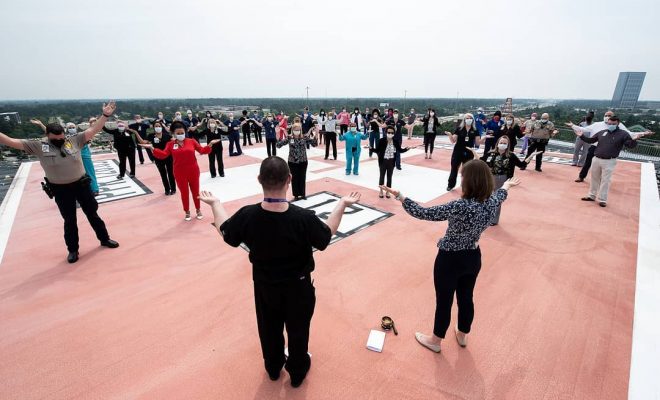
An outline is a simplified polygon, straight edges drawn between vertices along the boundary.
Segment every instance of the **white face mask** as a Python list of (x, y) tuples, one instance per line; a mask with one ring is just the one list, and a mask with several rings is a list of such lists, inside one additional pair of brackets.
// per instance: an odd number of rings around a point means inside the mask
[(507, 119), (506, 121), (506, 125), (512, 125), (513, 121), (514, 120)]
[(273, 121), (273, 117), (269, 117), (267, 118), (269, 122)]
[(234, 117), (233, 115), (231, 116), (229, 116), (229, 120), (232, 121), (233, 121)]
[(216, 128), (216, 124), (209, 124), (209, 128), (212, 130)]
[(399, 115), (400, 114), (395, 114), (397, 113), (393, 114), (393, 118), (396, 119), (398, 119)]
[(193, 114), (191, 113), (189, 113), (187, 114), (189, 118), (191, 118)]
[(504, 143), (500, 143), (499, 145), (498, 143), (498, 149), (502, 151), (506, 150), (508, 148), (508, 144)]
[(117, 128), (119, 132), (124, 132), (125, 128), (124, 126), (118, 126)]
[(543, 118), (539, 121), (541, 121), (541, 123), (547, 123), (548, 121), (549, 120)]
[(430, 115), (432, 117), (436, 114), (433, 112), (431, 112)]
[(466, 119), (465, 122), (466, 126), (471, 126), (473, 122), (473, 119)]
[(610, 117), (611, 116), (607, 115), (605, 116), (604, 116), (603, 120), (604, 122), (608, 122)]
[(301, 131), (294, 130), (293, 132), (293, 136), (298, 137), (301, 135)]
[(162, 127), (157, 127), (155, 128), (154, 129), (156, 133), (161, 133), (162, 131)]
[(535, 116), (531, 116), (531, 120), (533, 121), (536, 120), (537, 117)]
[(176, 137), (177, 140), (182, 141), (185, 139), (185, 134), (177, 134)]
[(387, 136), (387, 139), (393, 139), (394, 135), (395, 134), (389, 133), (385, 136)]
[(77, 131), (77, 129), (75, 128), (68, 128), (68, 133), (71, 134), (75, 134)]
[(181, 121), (180, 120), (182, 119), (181, 115), (177, 115), (175, 116), (175, 120)]
[(161, 119), (163, 119), (163, 114), (158, 114), (158, 118)]

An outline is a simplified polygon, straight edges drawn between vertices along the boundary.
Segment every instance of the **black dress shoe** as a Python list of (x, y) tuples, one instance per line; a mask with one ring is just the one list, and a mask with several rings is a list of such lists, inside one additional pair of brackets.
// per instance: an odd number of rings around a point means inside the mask
[(535, 171), (540, 172), (542, 172), (542, 169), (540, 168), (535, 168)]
[(279, 379), (280, 375), (280, 371), (275, 372), (277, 373), (268, 372), (269, 378), (273, 381), (277, 381)]
[(603, 201), (599, 202), (599, 206), (602, 207), (606, 207), (606, 202), (601, 202)]
[(221, 172), (220, 177), (225, 177), (224, 173), (222, 173)]
[(69, 252), (67, 258), (68, 263), (74, 263), (78, 261), (79, 257), (79, 253), (76, 251), (74, 252)]
[(115, 248), (119, 247), (119, 243), (111, 239), (109, 239), (101, 242), (101, 246), (107, 247), (110, 248)]
[(583, 178), (579, 178), (574, 181), (576, 182), (584, 182), (584, 179)]
[(584, 197), (580, 199), (583, 201), (595, 201), (595, 199), (587, 196)]
[(291, 376), (291, 386), (295, 388), (300, 387), (303, 382), (306, 376), (306, 374), (305, 374), (301, 376)]

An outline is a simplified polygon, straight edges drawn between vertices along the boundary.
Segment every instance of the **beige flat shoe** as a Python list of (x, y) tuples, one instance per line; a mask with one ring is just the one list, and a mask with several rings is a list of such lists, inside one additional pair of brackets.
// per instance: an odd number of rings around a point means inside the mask
[(416, 332), (415, 335), (417, 341), (423, 346), (432, 351), (436, 353), (440, 353), (441, 351), (441, 347), (440, 345), (436, 345), (425, 343), (424, 339), (425, 335), (419, 332)]
[(458, 328), (455, 328), (455, 336), (457, 341), (459, 345), (460, 346), (464, 348), (467, 346), (467, 336), (466, 334), (462, 340), (460, 339), (458, 334), (459, 332)]

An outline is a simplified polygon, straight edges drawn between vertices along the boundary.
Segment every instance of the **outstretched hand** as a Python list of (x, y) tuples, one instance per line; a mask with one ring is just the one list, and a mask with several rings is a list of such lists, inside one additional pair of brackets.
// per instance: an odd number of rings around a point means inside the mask
[(504, 182), (504, 183), (502, 187), (503, 189), (507, 190), (511, 188), (512, 187), (519, 185), (521, 182), (521, 180), (520, 179), (516, 177), (513, 177)]
[(220, 139), (214, 139), (212, 140), (206, 144), (209, 146), (212, 146), (220, 142)]
[(341, 201), (347, 206), (352, 205), (358, 202), (360, 198), (361, 194), (358, 192), (351, 192), (350, 194), (341, 198)]
[(570, 121), (569, 121), (565, 123), (566, 126), (571, 127), (573, 126), (573, 123)]
[(138, 145), (142, 147), (147, 149), (152, 150), (154, 149), (153, 145), (149, 143), (139, 143)]
[(219, 201), (210, 191), (201, 191), (199, 194), (198, 198), (203, 202), (209, 205), (212, 205), (216, 202), (220, 202)]
[(116, 104), (114, 100), (110, 100), (106, 105), (104, 102), (102, 110), (104, 116), (110, 116), (114, 114), (116, 110)]

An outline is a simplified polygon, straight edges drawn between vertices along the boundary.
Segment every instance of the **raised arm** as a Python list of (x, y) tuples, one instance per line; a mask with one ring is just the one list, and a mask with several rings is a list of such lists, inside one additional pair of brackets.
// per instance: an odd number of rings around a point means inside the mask
[(211, 206), (214, 217), (214, 221), (213, 224), (218, 231), (220, 230), (220, 227), (229, 217), (220, 200), (215, 197), (211, 192), (207, 191), (201, 191), (199, 194), (199, 199), (205, 203)]
[(22, 140), (18, 139), (12, 138), (0, 132), (0, 144), (3, 145), (16, 149), (21, 150), (25, 150)]
[(328, 219), (324, 221), (331, 231), (332, 235), (336, 234), (337, 231), (346, 207), (358, 202), (360, 198), (360, 192), (351, 192), (350, 195), (342, 197), (338, 202), (334, 209), (328, 217)]
[(93, 124), (86, 130), (82, 133), (84, 136), (84, 141), (87, 142), (91, 140), (95, 135), (103, 129), (109, 117), (113, 115), (116, 109), (116, 105), (115, 101), (110, 100), (107, 104), (103, 104), (102, 112), (102, 116), (98, 118), (96, 122)]
[(43, 132), (44, 133), (46, 133), (46, 127), (40, 120), (33, 118), (34, 119), (30, 119), (30, 122), (35, 125), (39, 127)]

